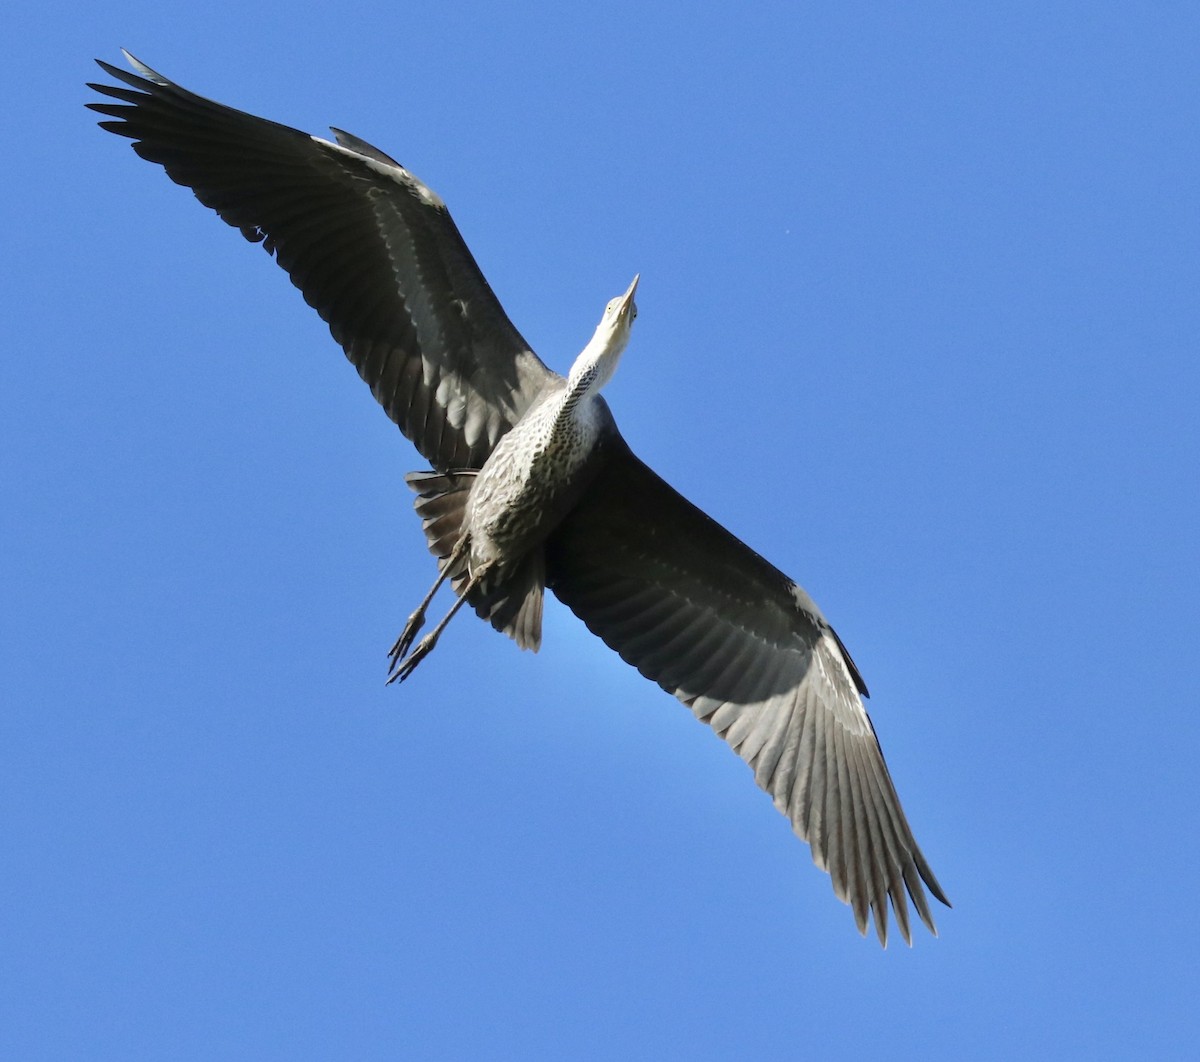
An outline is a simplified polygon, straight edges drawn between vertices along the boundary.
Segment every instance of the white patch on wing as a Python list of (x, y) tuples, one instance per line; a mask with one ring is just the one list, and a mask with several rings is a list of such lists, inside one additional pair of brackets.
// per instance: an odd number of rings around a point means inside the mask
[(789, 587), (791, 595), (797, 606), (820, 626), (824, 627), (828, 625), (816, 603), (804, 589), (794, 582), (791, 582)]
[(868, 733), (871, 727), (850, 668), (843, 651), (829, 624), (811, 597), (797, 584), (792, 582), (789, 587), (792, 598), (799, 609), (817, 628), (817, 638), (812, 646), (812, 661), (828, 693), (826, 704), (845, 729), (854, 734)]
[(832, 695), (827, 704), (833, 715), (844, 729), (852, 734), (860, 736), (871, 732), (871, 725), (840, 647), (830, 628), (826, 626), (821, 631), (820, 640), (814, 648), (813, 659), (822, 678)]
[(325, 148), (350, 157), (373, 171), (394, 181), (413, 193), (427, 205), (436, 209), (446, 210), (445, 203), (435, 192), (409, 171), (402, 167), (384, 163), (371, 158), (357, 151), (312, 134), (311, 139)]

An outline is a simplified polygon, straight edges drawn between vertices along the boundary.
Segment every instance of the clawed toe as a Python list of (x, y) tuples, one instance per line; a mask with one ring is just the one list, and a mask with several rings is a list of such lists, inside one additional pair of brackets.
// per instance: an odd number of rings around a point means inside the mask
[(393, 660), (393, 669), (385, 684), (389, 685), (396, 682), (402, 682), (410, 676), (417, 666), (435, 647), (438, 633), (434, 632), (422, 639), (416, 646), (411, 653), (397, 663)]
[[(409, 618), (401, 634), (389, 651), (389, 675), (386, 684), (402, 682), (409, 676), (424, 657), (433, 650), (441, 634), (478, 584), (484, 573), (478, 572), (470, 577), (451, 607), (435, 628), (409, 651), (412, 642), (424, 623), (426, 609), (437, 590), (446, 577), (447, 565), (443, 569), (432, 589), (418, 608)], [(461, 543), (450, 560), (456, 561), (460, 551), (463, 547)]]
[(395, 670), (398, 664), (406, 655), (413, 641), (423, 625), (425, 620), (425, 612), (424, 608), (420, 608), (409, 617), (403, 630), (389, 651), (389, 670)]

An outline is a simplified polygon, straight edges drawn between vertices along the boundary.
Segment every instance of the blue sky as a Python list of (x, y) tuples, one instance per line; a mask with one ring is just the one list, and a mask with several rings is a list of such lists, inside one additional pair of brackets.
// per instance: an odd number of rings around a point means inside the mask
[[(1186, 4), (661, 5), (337, 4), (304, 12), (252, 2), (183, 7), (121, 1), (10, 14), (4, 188), (6, 358), (0, 359), (0, 651), (5, 705), (0, 717), (0, 1054), (13, 1058), (326, 1058), (1165, 1057), (1186, 1055), (1196, 1040), (1196, 643), (1200, 228), (1200, 14)], [(910, 948), (867, 941), (736, 756), (553, 604), (537, 657), (464, 617), (404, 689), (384, 688), (385, 651), (433, 574), (402, 474), (421, 465), (281, 271), (83, 111), (95, 56), (118, 62), (120, 45), (200, 94), (318, 133), (334, 123), (380, 145), (442, 194), (517, 326), (551, 366), (565, 370), (610, 298), (641, 272), (639, 323), (608, 397), (630, 444), (669, 481), (808, 588), (838, 628), (872, 687), (871, 711), (917, 837), (956, 906)]]

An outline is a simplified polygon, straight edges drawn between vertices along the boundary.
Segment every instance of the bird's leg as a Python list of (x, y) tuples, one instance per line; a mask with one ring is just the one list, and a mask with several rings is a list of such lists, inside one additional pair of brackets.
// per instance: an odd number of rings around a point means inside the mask
[(459, 541), (441, 569), (433, 585), (417, 608), (409, 617), (401, 633), (389, 651), (389, 672), (393, 671), (398, 663), (406, 654), (416, 635), (424, 624), (426, 611), (440, 587), (456, 566), (466, 549), (467, 539), (464, 535)]
[(466, 601), (469, 594), (480, 582), (484, 573), (480, 572), (471, 576), (461, 593), (447, 613), (434, 629), (419, 642), (408, 656), (397, 665), (393, 664), (393, 669), (386, 683), (389, 685), (397, 681), (402, 682), (409, 677), (418, 664), (433, 650), (440, 636), (454, 616)]

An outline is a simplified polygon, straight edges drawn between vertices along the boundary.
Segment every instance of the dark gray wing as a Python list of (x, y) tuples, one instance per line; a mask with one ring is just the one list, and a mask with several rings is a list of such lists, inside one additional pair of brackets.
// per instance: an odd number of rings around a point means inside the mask
[(192, 189), (199, 200), (252, 241), (261, 241), (325, 321), (385, 410), (436, 469), (477, 468), (554, 374), (536, 357), (508, 319), (472, 257), (442, 201), (412, 174), (367, 143), (335, 130), (338, 144), (212, 102), (183, 89), (124, 53), (141, 77), (100, 62), (106, 72), (130, 88), (97, 83), (89, 86), (120, 103), (92, 103), (88, 107), (118, 120), (99, 123), (106, 130), (131, 138), (139, 156), (162, 165), (173, 180)]
[(872, 911), (880, 941), (886, 943), (889, 898), (904, 940), (911, 942), (906, 894), (925, 923), (937, 934), (922, 884), (939, 900), (948, 903), (908, 826), (860, 693), (866, 690), (835, 633), (803, 590), (671, 488), (632, 454), (618, 434), (607, 439), (597, 478), (578, 506), (547, 542), (547, 583), (561, 600), (627, 662), (681, 700), (716, 731), (753, 768), (756, 780), (811, 848), (816, 864), (830, 873), (837, 896), (852, 906), (861, 933)]

